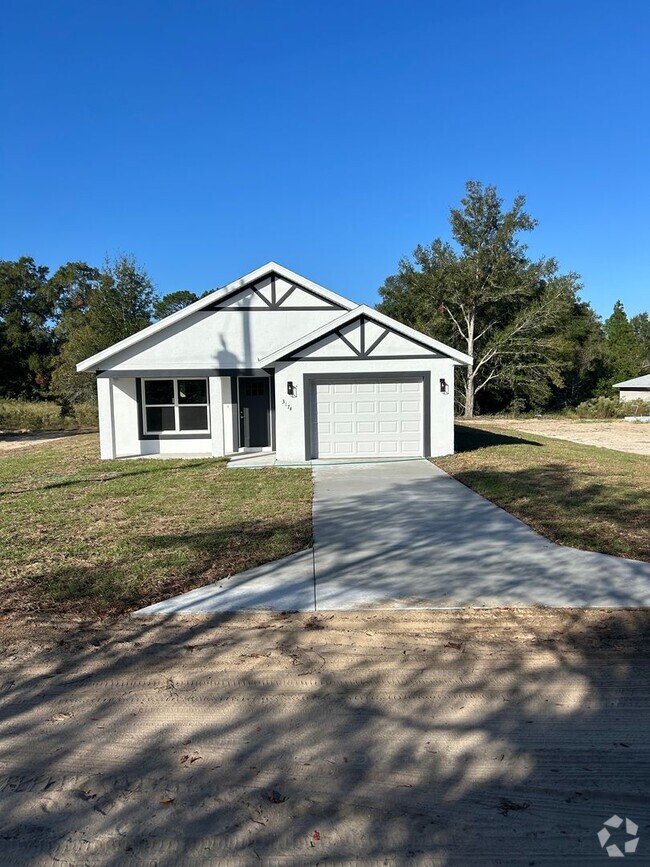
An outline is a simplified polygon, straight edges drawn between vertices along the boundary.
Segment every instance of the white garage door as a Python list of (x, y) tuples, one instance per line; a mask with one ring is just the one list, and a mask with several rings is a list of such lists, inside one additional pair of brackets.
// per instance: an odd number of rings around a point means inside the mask
[(347, 382), (316, 383), (312, 389), (312, 442), (314, 457), (323, 458), (423, 456), (423, 383), (420, 379), (405, 381)]

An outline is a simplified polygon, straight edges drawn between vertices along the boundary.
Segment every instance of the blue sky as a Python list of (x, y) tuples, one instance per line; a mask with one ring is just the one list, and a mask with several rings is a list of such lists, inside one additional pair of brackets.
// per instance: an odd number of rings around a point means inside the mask
[(29, 255), (53, 268), (70, 259), (101, 263), (106, 253), (132, 252), (147, 269), (160, 292), (216, 288), (272, 258), (359, 302), (376, 303), (378, 285), (415, 246), (448, 234), (448, 209), (461, 198), (467, 178), (496, 184), (507, 202), (520, 191), (540, 224), (530, 240), (532, 254), (557, 256), (562, 268), (579, 272), (586, 283), (583, 295), (604, 316), (619, 297), (630, 314), (650, 308), (650, 64), (648, 48), (650, 5), (644, 0), (581, 2), (577, 0), (460, 0), (453, 2), (271, 0), (87, 2), (4, 0), (0, 38), (1, 133), (0, 138), (0, 259)]

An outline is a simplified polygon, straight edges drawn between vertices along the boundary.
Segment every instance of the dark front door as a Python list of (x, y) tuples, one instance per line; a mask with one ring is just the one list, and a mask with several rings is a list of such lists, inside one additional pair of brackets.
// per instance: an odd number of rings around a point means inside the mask
[(240, 447), (264, 447), (270, 445), (270, 401), (269, 378), (260, 378), (247, 377), (239, 379)]

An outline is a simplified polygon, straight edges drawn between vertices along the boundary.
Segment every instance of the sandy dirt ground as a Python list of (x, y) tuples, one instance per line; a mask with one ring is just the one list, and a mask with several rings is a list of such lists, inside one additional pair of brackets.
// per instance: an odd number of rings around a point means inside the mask
[(68, 431), (54, 432), (32, 433), (6, 433), (0, 432), (0, 455), (21, 450), (37, 445), (41, 445), (63, 437), (68, 437), (91, 432), (91, 430), (85, 430), (81, 431)]
[[(6, 630), (0, 658), (0, 863), (15, 865), (200, 865), (297, 864), (540, 865), (609, 863), (595, 835), (614, 812), (639, 824), (640, 841), (635, 863), (647, 863), (650, 846), (650, 694), (650, 612), (506, 610), (473, 612), (387, 612), (306, 615), (256, 614), (148, 622), (124, 619), (102, 624)], [(611, 842), (627, 840), (617, 831)]]
[(509, 419), (489, 417), (484, 417), (470, 422), (462, 422), (480, 426), (484, 425), (521, 431), (574, 442), (644, 455), (650, 455), (650, 423), (636, 423), (621, 421), (588, 421), (550, 418), (546, 419)]

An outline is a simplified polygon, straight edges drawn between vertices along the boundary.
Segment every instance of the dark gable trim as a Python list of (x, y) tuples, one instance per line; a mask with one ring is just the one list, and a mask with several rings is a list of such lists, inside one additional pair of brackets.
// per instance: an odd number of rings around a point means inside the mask
[[(283, 357), (278, 361), (306, 361), (310, 362), (364, 360), (385, 360), (437, 358), (447, 357), (418, 340), (400, 333), (399, 331), (393, 328), (384, 326), (364, 315), (351, 319), (343, 328), (359, 323), (360, 335), (360, 346), (358, 350), (339, 328), (334, 328), (317, 339), (300, 347), (300, 351), (304, 351), (324, 340), (333, 333), (353, 351), (354, 356), (334, 356), (313, 358), (295, 355), (295, 351)], [(425, 349), (428, 354), (424, 355), (401, 354), (397, 355), (377, 355), (372, 353), (390, 332), (395, 334), (408, 342)], [(384, 328), (383, 333), (368, 347), (366, 343), (366, 325), (367, 321)]]
[(381, 356), (377, 355), (367, 356), (341, 356), (319, 357), (288, 357), (281, 360), (291, 362), (306, 362), (315, 363), (319, 362), (369, 360), (367, 361), (414, 360), (430, 360), (438, 358), (446, 358), (446, 356), (435, 354), (429, 356), (423, 355), (387, 355)]
[(221, 368), (213, 372), (213, 376), (232, 376), (260, 377), (273, 376), (275, 372), (273, 368), (260, 369), (252, 368)]
[(109, 370), (103, 371), (97, 376), (103, 378), (143, 378), (176, 379), (207, 378), (211, 376), (219, 375), (215, 369), (207, 369), (193, 370), (183, 369), (171, 371), (172, 370), (151, 370), (139, 368), (135, 370)]
[(107, 371), (102, 374), (106, 378), (143, 378), (176, 379), (204, 378), (237, 375), (255, 376), (274, 375), (274, 367), (268, 367), (264, 369), (248, 368), (228, 368), (193, 370), (147, 370), (141, 369), (129, 371)]
[(277, 311), (277, 310), (294, 312), (299, 311), (303, 312), (312, 311), (319, 311), (326, 310), (328, 311), (345, 310), (337, 306), (311, 306), (307, 305), (297, 306), (277, 306), (248, 306), (244, 307), (216, 306), (204, 309), (211, 312), (223, 310), (237, 312), (266, 311)]
[[(255, 286), (267, 278), (268, 274), (254, 282), (246, 284), (233, 290), (218, 301), (203, 308), (199, 312), (216, 311), (220, 310), (259, 311), (278, 310), (301, 311), (324, 310), (337, 310), (346, 311), (345, 307), (332, 301), (314, 290), (297, 283), (293, 283), (288, 291), (278, 299), (277, 294), (276, 282), (277, 278), (287, 280), (276, 272), (270, 272), (271, 282), (271, 302), (267, 300)], [(294, 292), (297, 288), (324, 302), (326, 306), (319, 307), (301, 306), (284, 306), (284, 302)], [(235, 307), (224, 307), (223, 303), (239, 294), (251, 290), (263, 301), (263, 306)]]
[(356, 348), (339, 329), (334, 332), (336, 336), (346, 344), (351, 349), (355, 356), (360, 357), (361, 355), (360, 351), (356, 349)]
[(382, 334), (375, 340), (367, 350), (367, 354), (371, 355), (375, 349), (389, 333), (391, 333), (390, 329), (386, 328)]
[(288, 297), (295, 291), (296, 287), (295, 285), (291, 285), (290, 287), (280, 299), (281, 300), (277, 301), (278, 306), (281, 306)]

